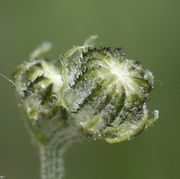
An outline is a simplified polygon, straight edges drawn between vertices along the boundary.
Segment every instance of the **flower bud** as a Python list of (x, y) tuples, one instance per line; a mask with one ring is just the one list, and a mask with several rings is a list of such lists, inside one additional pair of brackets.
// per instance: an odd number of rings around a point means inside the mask
[(17, 68), (17, 69), (13, 75), (15, 84), (16, 84), (16, 88), (21, 101), (22, 102), (29, 119), (36, 120), (43, 118), (51, 118), (57, 111), (57, 107), (60, 100), (60, 91), (62, 84), (62, 78), (59, 72), (59, 69), (53, 64), (44, 60), (38, 60), (34, 61), (27, 61)]
[[(60, 72), (60, 65), (59, 61), (55, 60), (53, 61), (49, 61), (46, 59), (41, 58), (37, 58), (37, 59), (32, 59), (21, 64), (12, 75), (20, 103), (21, 107), (27, 116), (27, 121), (30, 128), (39, 140), (43, 141), (50, 136), (52, 131), (56, 129), (58, 125), (57, 120), (53, 120), (58, 113), (58, 118), (59, 116), (60, 106), (62, 86), (63, 86), (62, 76)], [(37, 49), (33, 55), (34, 58), (35, 58), (39, 55), (38, 51), (42, 52), (43, 50)]]
[(93, 36), (87, 40), (83, 46), (73, 48), (69, 50), (62, 56), (60, 60), (49, 61), (40, 57), (47, 52), (50, 46), (47, 44), (43, 45), (32, 53), (31, 60), (25, 62), (17, 68), (13, 75), (13, 79), (21, 104), (21, 105), (28, 117), (28, 123), (33, 132), (40, 142), (48, 141), (54, 133), (62, 128), (62, 123), (69, 123), (79, 127), (85, 134), (95, 139), (103, 139), (110, 143), (114, 143), (131, 139), (139, 134), (154, 123), (158, 118), (158, 111), (154, 111), (154, 116), (151, 118), (148, 117), (148, 112), (146, 103), (150, 92), (153, 88), (153, 74), (148, 70), (144, 70), (139, 62), (135, 60), (128, 59), (125, 55), (121, 48), (95, 48), (92, 41), (97, 37)]
[(67, 109), (70, 115), (70, 119), (77, 125), (81, 127), (86, 134), (91, 136), (94, 138), (101, 138), (110, 143), (114, 143), (130, 139), (139, 134), (146, 128), (150, 126), (158, 117), (158, 111), (154, 111), (154, 117), (149, 119), (146, 104), (149, 93), (153, 87), (153, 76), (151, 72), (143, 69), (139, 62), (134, 60), (128, 59), (123, 53), (122, 49), (117, 48), (113, 49), (109, 48), (102, 48), (98, 49), (91, 46), (85, 46), (74, 48), (69, 51), (64, 60), (64, 69), (66, 69), (66, 73), (68, 84), (68, 86), (64, 96), (64, 101)]
[(103, 139), (110, 143), (115, 143), (128, 140), (138, 135), (153, 124), (158, 118), (158, 111), (155, 110), (152, 118), (148, 118), (148, 112), (146, 103), (150, 92), (153, 88), (153, 76), (151, 72), (143, 69), (141, 65), (138, 61), (132, 60), (127, 58), (121, 48), (94, 48), (93, 43), (97, 36), (92, 36), (86, 41), (83, 46), (73, 48), (69, 50), (58, 60), (49, 61), (42, 57), (51, 47), (50, 43), (45, 43), (37, 49), (31, 55), (30, 60), (26, 61), (16, 69), (12, 76), (14, 81), (9, 80), (15, 87), (19, 98), (20, 104), (27, 116), (26, 123), (27, 123), (31, 133), (35, 138), (40, 150), (41, 164), (41, 178), (61, 178), (63, 175), (63, 162), (62, 157), (66, 149), (72, 144), (74, 140), (80, 138), (84, 134), (95, 139)]

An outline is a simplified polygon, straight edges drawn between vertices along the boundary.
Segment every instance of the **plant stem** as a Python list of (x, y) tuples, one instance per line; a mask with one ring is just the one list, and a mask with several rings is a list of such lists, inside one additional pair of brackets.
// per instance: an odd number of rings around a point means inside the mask
[(45, 146), (40, 146), (40, 150), (41, 170), (41, 179), (62, 179), (62, 178), (64, 175), (64, 163), (63, 158), (64, 154), (68, 147), (70, 147), (73, 142), (75, 137), (77, 137), (78, 131), (78, 130), (73, 127), (65, 127), (67, 128), (63, 128), (54, 134), (52, 138), (49, 143)]

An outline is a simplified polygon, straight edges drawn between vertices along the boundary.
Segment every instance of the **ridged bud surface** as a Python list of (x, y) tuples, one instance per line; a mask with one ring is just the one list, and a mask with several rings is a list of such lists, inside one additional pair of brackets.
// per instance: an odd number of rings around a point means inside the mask
[[(67, 110), (69, 111), (71, 120), (81, 127), (85, 133), (95, 138), (102, 138), (110, 143), (114, 143), (130, 139), (139, 134), (146, 128), (152, 124), (158, 117), (158, 111), (154, 111), (154, 117), (151, 119), (148, 118), (148, 112), (146, 106), (146, 102), (150, 92), (153, 87), (153, 76), (151, 72), (147, 70), (144, 70), (138, 61), (127, 59), (121, 49), (117, 48), (113, 49), (109, 48), (102, 48), (98, 49), (91, 46), (85, 46), (80, 48), (80, 47), (65, 59), (64, 66), (66, 70), (67, 81), (69, 82), (69, 88), (66, 92), (64, 98)], [(70, 53), (73, 49), (69, 51)]]

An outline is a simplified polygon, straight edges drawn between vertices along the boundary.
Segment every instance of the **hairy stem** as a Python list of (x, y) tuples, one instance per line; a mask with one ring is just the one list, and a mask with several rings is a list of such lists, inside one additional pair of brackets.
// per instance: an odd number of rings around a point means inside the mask
[(75, 137), (77, 137), (78, 133), (78, 130), (73, 127), (65, 127), (54, 134), (50, 142), (45, 146), (41, 146), (40, 149), (41, 169), (41, 179), (62, 179), (64, 174), (64, 166), (63, 157), (66, 150), (70, 147), (73, 142)]

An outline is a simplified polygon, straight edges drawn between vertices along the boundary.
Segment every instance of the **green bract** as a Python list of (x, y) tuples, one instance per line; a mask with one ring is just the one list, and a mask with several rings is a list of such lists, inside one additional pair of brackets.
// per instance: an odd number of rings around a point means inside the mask
[(110, 143), (114, 143), (130, 139), (136, 136), (156, 121), (158, 117), (158, 111), (154, 111), (154, 116), (149, 119), (146, 104), (149, 94), (153, 87), (153, 76), (151, 72), (143, 69), (139, 62), (134, 60), (128, 59), (120, 48), (97, 48), (92, 45), (95, 36), (90, 37), (83, 46), (73, 48), (69, 50), (62, 56), (60, 60), (49, 61), (39, 56), (46, 51), (46, 46), (42, 46), (33, 53), (30, 60), (25, 62), (17, 69), (13, 75), (15, 86), (20, 99), (21, 104), (29, 119), (29, 124), (39, 140), (46, 139), (51, 135), (51, 131), (58, 131), (58, 123), (71, 124), (79, 127), (83, 133), (96, 139), (97, 138), (103, 139)]

